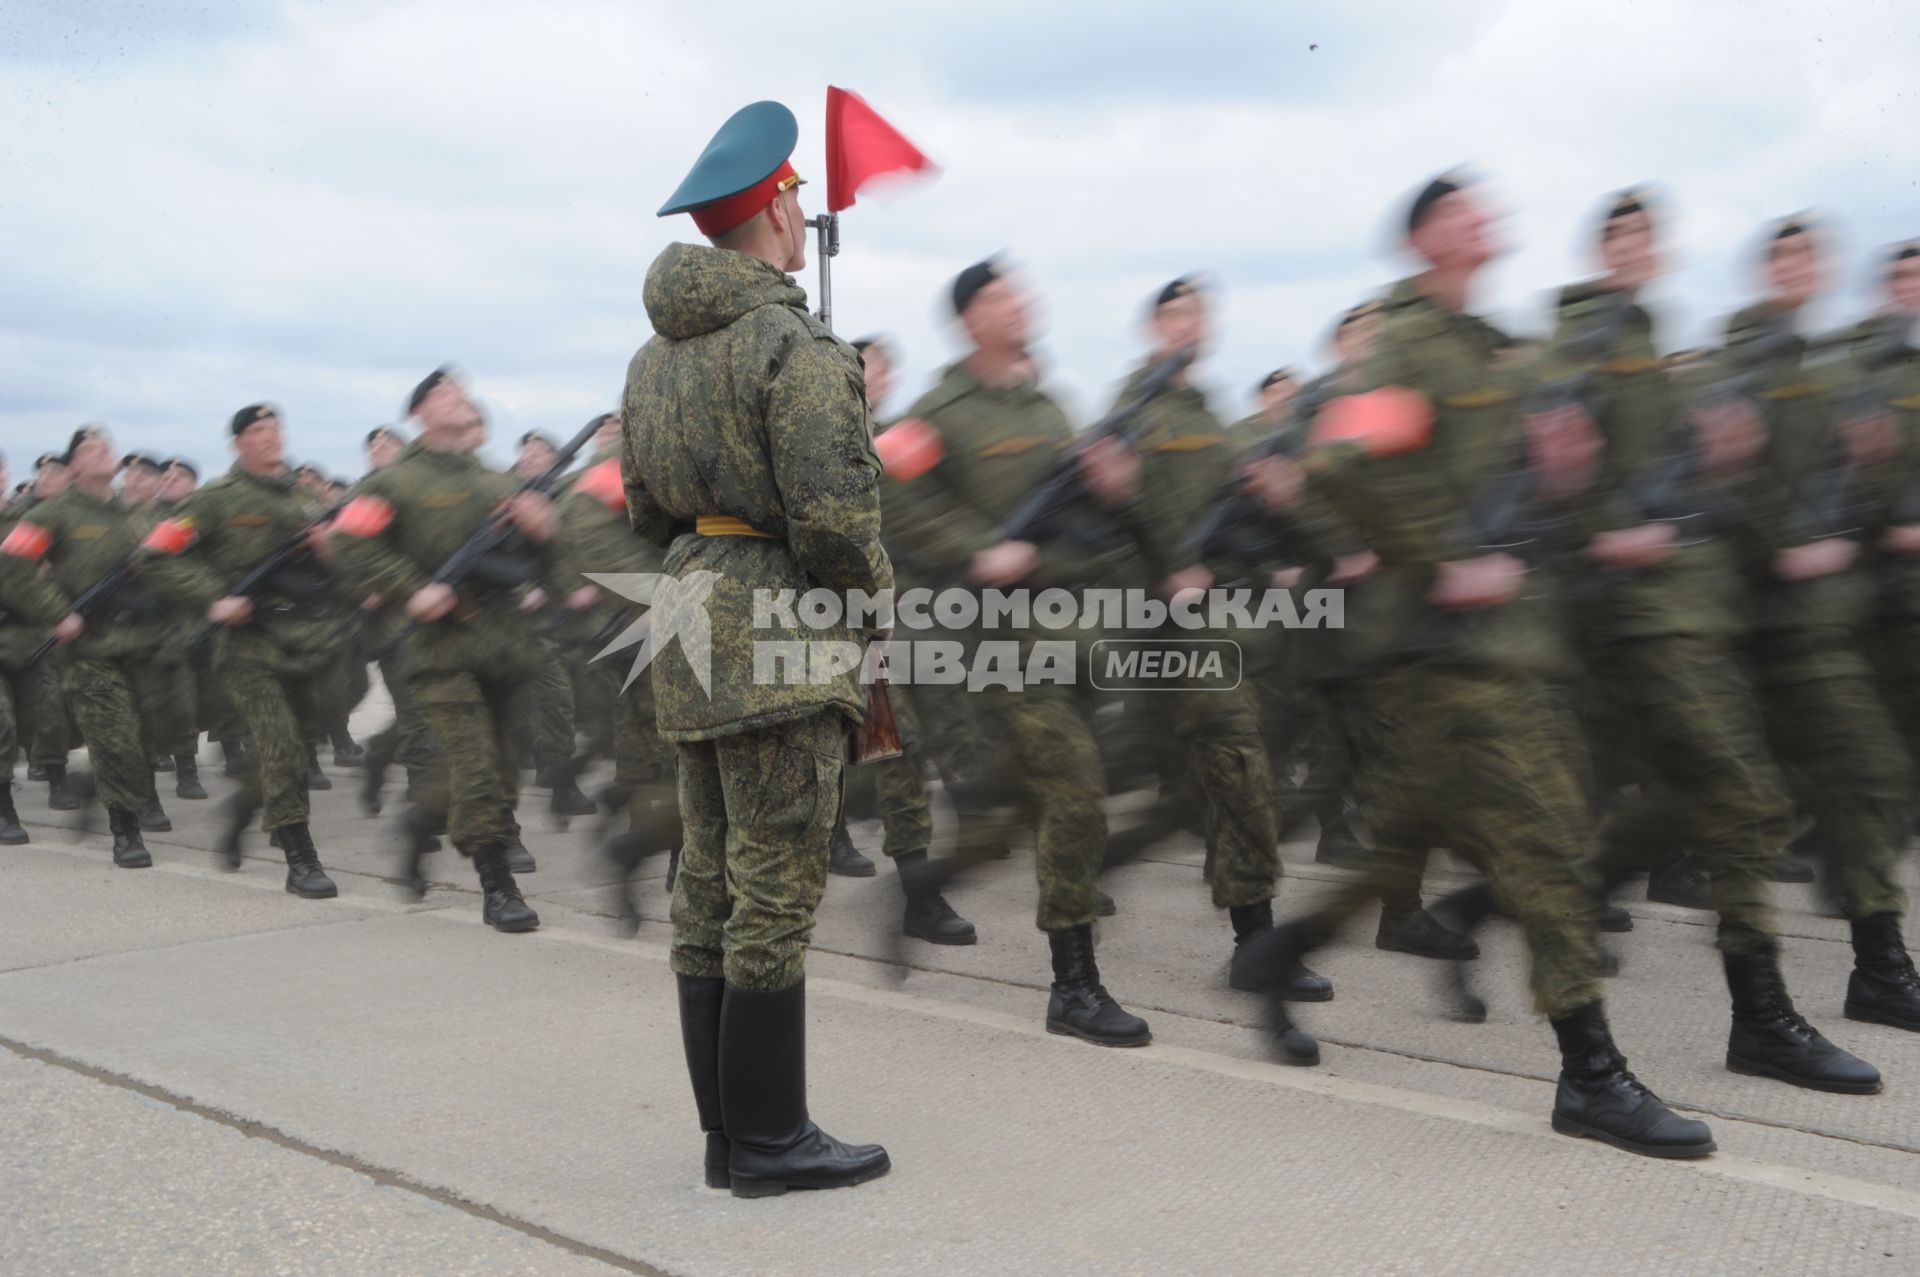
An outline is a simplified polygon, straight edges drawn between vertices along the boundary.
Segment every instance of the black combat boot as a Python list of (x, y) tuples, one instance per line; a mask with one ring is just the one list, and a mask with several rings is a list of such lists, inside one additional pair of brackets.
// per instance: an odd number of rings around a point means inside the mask
[(1902, 938), (1899, 914), (1883, 913), (1852, 921), (1852, 942), (1857, 963), (1849, 981), (1843, 1013), (1850, 1019), (1883, 1024), (1920, 1033), (1920, 976)]
[(1727, 1068), (1737, 1073), (1775, 1078), (1807, 1089), (1856, 1094), (1878, 1093), (1882, 1085), (1878, 1070), (1832, 1044), (1797, 1013), (1788, 995), (1779, 964), (1778, 948), (1772, 945), (1748, 954), (1722, 953), (1727, 982), (1732, 998), (1732, 1025), (1726, 1057)]
[(563, 819), (572, 816), (594, 814), (598, 809), (596, 804), (579, 789), (577, 782), (577, 767), (572, 759), (550, 765), (547, 770), (551, 791), (548, 808), (554, 815)]
[(506, 847), (498, 841), (486, 841), (475, 846), (472, 857), (484, 894), (483, 917), (487, 924), (502, 932), (523, 932), (535, 929), (539, 922), (537, 913), (526, 904), (507, 865)]
[(944, 897), (925, 850), (901, 853), (895, 860), (900, 884), (907, 901), (903, 921), (903, 934), (939, 945), (972, 945), (978, 941), (974, 924), (958, 915)]
[(1391, 911), (1383, 907), (1375, 942), (1377, 949), (1444, 961), (1470, 961), (1479, 958), (1480, 951), (1476, 941), (1471, 937), (1450, 929), (1423, 908), (1415, 908), (1402, 912)]
[(32, 782), (45, 782), (47, 778), (46, 766), (42, 764), (30, 764), (27, 771), (27, 779)]
[(514, 874), (531, 873), (537, 870), (536, 861), (521, 839), (521, 830), (512, 805), (504, 808), (503, 817), (506, 828), (505, 845), (508, 869)]
[(330, 742), (333, 748), (333, 764), (337, 767), (350, 767), (363, 761), (367, 751), (354, 740), (344, 723), (329, 730)]
[(1096, 916), (1101, 917), (1114, 917), (1117, 913), (1117, 904), (1111, 896), (1102, 890), (1096, 890)]
[(1235, 932), (1235, 947), (1229, 970), (1229, 986), (1238, 991), (1270, 994), (1286, 1001), (1318, 1002), (1331, 1001), (1335, 993), (1329, 979), (1311, 971), (1301, 960), (1312, 932), (1307, 922), (1295, 921), (1277, 929), (1273, 924), (1270, 900), (1255, 905), (1235, 907), (1229, 910)]
[(1147, 1022), (1123, 1009), (1101, 984), (1095, 957), (1091, 925), (1083, 925), (1048, 932), (1054, 976), (1046, 1016), (1046, 1028), (1050, 1033), (1071, 1035), (1099, 1045), (1122, 1047), (1144, 1046), (1152, 1040)]
[(109, 829), (113, 836), (112, 854), (115, 866), (125, 868), (149, 868), (153, 863), (150, 854), (144, 845), (137, 814), (129, 809), (108, 807)]
[(55, 763), (45, 765), (48, 787), (48, 803), (51, 810), (68, 811), (80, 809), (80, 799), (73, 793), (68, 781), (65, 763)]
[(145, 831), (154, 832), (167, 832), (173, 829), (172, 823), (161, 805), (156, 791), (139, 811), (137, 817), (140, 828)]
[(872, 860), (861, 854), (852, 843), (843, 812), (835, 824), (830, 845), (829, 872), (834, 875), (853, 877), (874, 877), (877, 870)]
[(318, 759), (317, 747), (309, 744), (308, 749), (309, 764), (308, 777), (308, 787), (310, 791), (326, 791), (332, 788), (332, 781), (322, 769)]
[(233, 794), (221, 805), (222, 821), (214, 850), (217, 863), (229, 872), (241, 869), (243, 838), (259, 811), (258, 797), (252, 786), (248, 785)]
[(197, 768), (197, 757), (191, 754), (174, 755), (175, 790), (178, 797), (189, 800), (205, 800), (208, 795), (199, 778)]
[(168, 755), (161, 755), (150, 760), (152, 770), (159, 772), (171, 772), (175, 769), (172, 757)]
[(230, 779), (241, 779), (255, 769), (255, 761), (247, 749), (243, 738), (223, 738), (219, 742), (223, 763), (223, 775)]
[(1627, 1061), (1613, 1044), (1601, 1001), (1596, 1000), (1552, 1022), (1563, 1060), (1551, 1119), (1554, 1130), (1578, 1137), (1595, 1138), (1631, 1152), (1659, 1158), (1688, 1159), (1709, 1156), (1716, 1148), (1708, 1124), (1676, 1115), (1627, 1069)]
[(285, 825), (279, 829), (280, 844), (289, 868), (284, 890), (307, 899), (335, 898), (338, 894), (337, 887), (322, 868), (308, 823)]
[(1370, 855), (1370, 849), (1359, 838), (1352, 828), (1353, 807), (1343, 807), (1336, 816), (1323, 824), (1317, 841), (1314, 860), (1318, 863), (1350, 868), (1365, 865)]
[(636, 934), (642, 921), (634, 885), (634, 879), (648, 852), (647, 841), (635, 831), (629, 831), (609, 838), (602, 847), (602, 853), (618, 872), (617, 897), (621, 930), (628, 935)]
[(887, 1152), (878, 1145), (846, 1145), (825, 1133), (809, 1120), (806, 1102), (804, 981), (777, 993), (725, 987), (720, 1014), (719, 1075), (721, 1106), (729, 1149), (730, 1190), (735, 1197), (779, 1196), (791, 1189), (826, 1189), (852, 1186), (884, 1175), (891, 1167)]
[(425, 807), (409, 806), (400, 820), (405, 849), (398, 871), (400, 881), (416, 899), (424, 898), (427, 890), (427, 883), (424, 876), (424, 862), (427, 854), (438, 847), (439, 819)]
[(1603, 899), (1596, 907), (1594, 918), (1597, 930), (1606, 933), (1627, 933), (1632, 931), (1634, 925), (1631, 913), (1623, 907)]
[(383, 805), (383, 792), (387, 769), (394, 763), (394, 739), (376, 737), (363, 754), (363, 773), (358, 792), (359, 803), (364, 813), (371, 816), (380, 815)]
[(29, 836), (19, 822), (11, 783), (9, 779), (0, 781), (0, 845), (17, 845), (29, 842)]
[(700, 1127), (705, 1136), (705, 1186), (724, 1190), (730, 1186), (729, 1159), (730, 1150), (723, 1117), (720, 1076), (720, 1040), (725, 981), (718, 977), (698, 977), (676, 974), (684, 1055), (692, 1085)]
[(1664, 868), (1649, 875), (1647, 897), (1649, 901), (1696, 909), (1710, 909), (1712, 905), (1709, 876), (1693, 857), (1689, 855), (1680, 857)]

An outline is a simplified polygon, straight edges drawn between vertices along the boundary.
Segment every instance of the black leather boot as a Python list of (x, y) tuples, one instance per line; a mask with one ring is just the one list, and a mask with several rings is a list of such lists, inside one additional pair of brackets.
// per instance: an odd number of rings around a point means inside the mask
[(309, 744), (308, 749), (309, 760), (308, 785), (309, 791), (323, 791), (332, 789), (332, 781), (322, 769), (318, 759), (317, 747)]
[(1607, 933), (1627, 933), (1632, 931), (1634, 925), (1631, 913), (1623, 907), (1608, 901), (1604, 900), (1597, 905), (1595, 913), (1595, 923), (1597, 930)]
[(427, 854), (438, 847), (438, 818), (425, 807), (409, 806), (400, 820), (401, 831), (406, 844), (398, 874), (400, 880), (415, 899), (423, 898), (428, 890), (424, 874), (424, 861)]
[(259, 810), (257, 797), (251, 785), (245, 785), (221, 805), (221, 825), (214, 850), (217, 864), (230, 872), (241, 869), (244, 834), (251, 826)]
[(139, 826), (143, 831), (158, 832), (167, 832), (173, 829), (172, 823), (162, 807), (156, 791), (139, 811), (137, 817)]
[(279, 830), (281, 846), (289, 868), (285, 886), (286, 891), (308, 899), (335, 898), (338, 894), (336, 885), (324, 872), (307, 823), (282, 826)]
[(1383, 907), (1375, 942), (1377, 949), (1444, 961), (1470, 961), (1479, 958), (1480, 949), (1473, 938), (1450, 929), (1423, 908), (1416, 908), (1400, 913), (1391, 912)]
[(1696, 909), (1708, 909), (1712, 907), (1709, 876), (1691, 856), (1682, 856), (1663, 869), (1649, 875), (1647, 897), (1649, 901)]
[(636, 934), (642, 921), (633, 880), (648, 852), (645, 839), (635, 832), (630, 831), (609, 838), (603, 846), (602, 853), (618, 872), (617, 897), (621, 929), (626, 935)]
[(941, 893), (925, 850), (904, 852), (894, 858), (900, 884), (906, 899), (902, 931), (906, 936), (941, 945), (971, 945), (977, 942), (976, 929), (971, 922), (958, 915)]
[(174, 756), (175, 792), (178, 797), (189, 800), (205, 800), (208, 795), (199, 778), (197, 768), (197, 757), (191, 754), (178, 754)]
[(48, 802), (50, 809), (58, 811), (78, 810), (81, 805), (80, 799), (73, 793), (68, 781), (66, 765), (62, 764), (46, 764), (45, 769), (48, 786)]
[(1627, 1061), (1613, 1044), (1601, 1001), (1596, 1000), (1551, 1023), (1558, 1039), (1562, 1061), (1551, 1122), (1556, 1131), (1578, 1137), (1595, 1138), (1634, 1153), (1660, 1158), (1687, 1159), (1709, 1156), (1716, 1148), (1708, 1124), (1676, 1115), (1627, 1069)]
[(110, 807), (108, 811), (109, 827), (113, 837), (112, 853), (115, 866), (125, 868), (143, 868), (152, 866), (151, 855), (145, 847), (137, 814), (128, 809)]
[(872, 860), (861, 854), (852, 843), (843, 813), (835, 825), (830, 846), (829, 873), (840, 876), (857, 877), (874, 877), (877, 870)]
[(1114, 1000), (1101, 983), (1095, 959), (1091, 925), (1084, 925), (1048, 932), (1054, 976), (1046, 1016), (1046, 1029), (1051, 1033), (1075, 1036), (1099, 1045), (1123, 1047), (1145, 1046), (1152, 1038), (1146, 1021), (1128, 1012)]
[(511, 805), (504, 810), (504, 819), (507, 830), (505, 845), (508, 869), (514, 874), (533, 873), (538, 868), (535, 860), (521, 839), (521, 830)]
[(726, 987), (720, 1012), (719, 1071), (721, 1107), (729, 1150), (730, 1189), (735, 1197), (780, 1196), (790, 1189), (826, 1189), (852, 1186), (883, 1175), (891, 1168), (887, 1152), (879, 1145), (846, 1145), (825, 1133), (809, 1120), (806, 1103), (804, 981), (788, 989), (769, 993)]
[(1311, 940), (1316, 924), (1312, 918), (1291, 922), (1279, 928), (1272, 924), (1271, 901), (1230, 910), (1236, 933), (1234, 951), (1229, 970), (1229, 986), (1237, 991), (1269, 994), (1286, 1001), (1315, 1002), (1331, 1001), (1334, 995), (1331, 981), (1305, 967), (1302, 956), (1319, 942)]
[(383, 790), (387, 771), (394, 761), (395, 742), (398, 737), (396, 733), (382, 737), (377, 735), (364, 752), (362, 760), (364, 770), (358, 792), (359, 805), (366, 814), (376, 816), (380, 814), (383, 806)]
[(1878, 1093), (1882, 1084), (1878, 1070), (1832, 1044), (1798, 1014), (1789, 998), (1779, 964), (1777, 947), (1772, 946), (1747, 954), (1722, 953), (1726, 978), (1732, 1000), (1732, 1025), (1726, 1057), (1727, 1068), (1737, 1073), (1770, 1077), (1809, 1089), (1856, 1094)]
[(538, 915), (524, 900), (507, 865), (506, 849), (501, 843), (489, 841), (475, 846), (472, 857), (484, 894), (483, 917), (487, 924), (500, 931), (509, 933), (529, 931), (538, 927)]
[(341, 724), (329, 730), (329, 736), (333, 749), (333, 764), (337, 767), (349, 767), (364, 761), (366, 750), (359, 743), (355, 742), (345, 725)]
[(1096, 913), (1098, 917), (1111, 917), (1117, 915), (1117, 904), (1111, 896), (1102, 890), (1096, 890)]
[(29, 842), (29, 836), (19, 822), (10, 780), (0, 780), (0, 845), (19, 845)]
[(721, 1015), (726, 985), (722, 978), (676, 975), (683, 1046), (701, 1129), (705, 1136), (704, 1174), (706, 1187), (721, 1189), (730, 1187), (729, 1158), (730, 1148), (724, 1125), (720, 1083), (720, 1051)]
[(1850, 1019), (1887, 1025), (1920, 1033), (1920, 976), (1902, 938), (1899, 914), (1884, 913), (1851, 922), (1856, 965), (1850, 977), (1843, 1013)]
[(577, 766), (571, 758), (562, 762), (550, 765), (547, 771), (551, 789), (549, 809), (554, 815), (563, 819), (570, 816), (594, 814), (598, 809), (596, 804), (579, 789), (577, 782)]
[(222, 756), (224, 777), (231, 779), (242, 778), (254, 770), (255, 763), (241, 738), (226, 738), (219, 741)]

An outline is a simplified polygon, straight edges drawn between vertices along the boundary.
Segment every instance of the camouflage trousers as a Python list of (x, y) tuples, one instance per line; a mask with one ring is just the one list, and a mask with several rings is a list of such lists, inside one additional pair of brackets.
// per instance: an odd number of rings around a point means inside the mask
[(1910, 759), (1920, 766), (1920, 618), (1901, 617), (1884, 620), (1872, 636), (1870, 650), (1883, 696), (1896, 727), (1903, 739)]
[(591, 661), (594, 651), (577, 646), (563, 648), (573, 711), (572, 731), (585, 738), (581, 754), (587, 758), (611, 758), (615, 756), (620, 704), (624, 696), (620, 686), (625, 673), (616, 660)]
[(883, 853), (889, 857), (930, 849), (934, 828), (925, 775), (927, 741), (916, 695), (905, 685), (888, 687), (904, 749), (902, 756), (881, 761), (854, 771), (870, 773), (884, 830)]
[(1634, 785), (1632, 796), (1622, 796), (1602, 824), (1598, 874), (1607, 882), (1663, 867), (1690, 850), (1709, 873), (1722, 950), (1748, 953), (1769, 943), (1778, 925), (1769, 870), (1790, 832), (1792, 810), (1767, 745), (1758, 705), (1743, 670), (1723, 647), (1709, 640), (1674, 636), (1613, 643), (1589, 655), (1584, 707), (1599, 785), (1607, 791)]
[(535, 767), (544, 768), (571, 760), (574, 749), (574, 697), (565, 657), (559, 644), (549, 639), (536, 640), (534, 651), (535, 666), (533, 678), (521, 688), (513, 703), (513, 727), (530, 740)]
[(1034, 826), (1038, 895), (1037, 924), (1042, 930), (1053, 931), (1091, 924), (1096, 915), (1098, 882), (1107, 836), (1105, 780), (1100, 752), (1087, 714), (1073, 686), (1041, 683), (1019, 690), (992, 687), (978, 692), (976, 702), (989, 744), (1005, 756), (1007, 769), (1022, 792)]
[(393, 705), (394, 721), (367, 741), (369, 756), (394, 761), (404, 766), (410, 774), (425, 774), (433, 769), (438, 751), (416, 691), (407, 675), (409, 658), (406, 644), (378, 658), (378, 668)]
[(1245, 683), (1231, 690), (1178, 690), (1143, 695), (1150, 712), (1145, 717), (1162, 736), (1176, 743), (1186, 758), (1187, 776), (1202, 808), (1212, 901), (1216, 908), (1240, 907), (1273, 899), (1280, 872), (1277, 823), (1272, 804), (1272, 780), (1255, 698)]
[(623, 692), (618, 692), (618, 678), (616, 670), (613, 726), (614, 788), (613, 807), (626, 810), (630, 831), (645, 834), (653, 845), (663, 848), (678, 848), (682, 841), (677, 790), (677, 758), (674, 746), (658, 734), (650, 679), (642, 676)]
[[(1345, 721), (1383, 848), (1446, 847), (1485, 873), (1499, 909), (1520, 924), (1530, 949), (1529, 977), (1536, 1008), (1552, 1019), (1600, 998), (1593, 898), (1579, 876), (1590, 836), (1586, 803), (1564, 755), (1564, 717), (1545, 682), (1527, 676), (1414, 664), (1395, 667), (1352, 682)], [(1340, 921), (1383, 893), (1391, 866), (1376, 866), (1336, 891), (1325, 912)]]
[(1906, 894), (1899, 880), (1906, 845), (1912, 782), (1911, 763), (1875, 680), (1865, 674), (1836, 676), (1768, 687), (1763, 668), (1761, 701), (1768, 740), (1784, 771), (1797, 809), (1815, 822), (1811, 845), (1821, 859), (1843, 914), (1850, 919), (1905, 911)]
[(155, 796), (152, 765), (157, 739), (148, 724), (167, 723), (177, 688), (171, 677), (176, 667), (157, 665), (145, 657), (106, 659), (68, 654), (63, 687), (85, 739), (101, 801), (106, 807), (137, 811)]
[[(1347, 726), (1347, 699), (1351, 694), (1344, 684), (1324, 684), (1301, 701), (1311, 719), (1297, 734), (1308, 769), (1300, 787), (1299, 801), (1310, 804), (1323, 828), (1343, 815), (1347, 799), (1352, 796), (1367, 811), (1367, 775), (1356, 767)], [(1422, 908), (1424, 875), (1432, 848), (1399, 844), (1386, 840), (1376, 822), (1374, 851), (1367, 864), (1385, 914), (1398, 915)]]
[(518, 798), (519, 771), (509, 731), (514, 692), (533, 678), (539, 652), (515, 613), (490, 618), (484, 614), (465, 621), (445, 621), (420, 629), (406, 643), (407, 678), (437, 745), (434, 765), (425, 783), (422, 807), (444, 818), (451, 843), (467, 855), (480, 843), (504, 841), (509, 833), (508, 817)]
[(72, 750), (77, 732), (64, 688), (66, 653), (55, 650), (27, 671), (23, 703), (15, 704), (30, 763), (34, 765), (65, 765)]
[(216, 672), (253, 739), (258, 765), (243, 781), (251, 802), (262, 806), (261, 828), (267, 832), (310, 821), (308, 742), (320, 722), (334, 676), (332, 656), (325, 652), (298, 657), (276, 652), (259, 643), (247, 643), (249, 657), (217, 660)]
[(670, 908), (674, 931), (671, 966), (678, 975), (724, 978), (731, 987), (770, 992), (791, 987), (802, 979), (815, 912), (824, 890), (831, 834), (838, 815), (849, 722), (831, 709), (765, 729), (704, 740), (677, 742), (678, 785), (684, 840)]

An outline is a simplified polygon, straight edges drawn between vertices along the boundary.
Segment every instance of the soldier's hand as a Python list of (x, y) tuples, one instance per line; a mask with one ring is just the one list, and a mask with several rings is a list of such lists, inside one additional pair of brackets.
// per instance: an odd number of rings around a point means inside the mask
[(1305, 474), (1294, 461), (1278, 457), (1263, 457), (1251, 461), (1244, 467), (1243, 477), (1248, 489), (1270, 514), (1281, 514), (1298, 503), (1305, 489)]
[(207, 619), (215, 624), (230, 626), (245, 625), (251, 620), (253, 612), (251, 601), (243, 596), (227, 596), (219, 599), (210, 604), (207, 610)]
[(523, 613), (531, 613), (542, 609), (549, 603), (549, 597), (544, 589), (537, 585), (528, 589), (519, 599), (518, 608)]
[(377, 593), (368, 595), (359, 605), (361, 612), (371, 612), (380, 608), (384, 603), (383, 597)]
[(1749, 401), (1738, 400), (1693, 411), (1690, 417), (1699, 446), (1703, 468), (1710, 473), (1723, 473), (1742, 469), (1752, 462), (1766, 442), (1767, 432), (1764, 422)]
[(1773, 571), (1780, 579), (1792, 582), (1804, 581), (1839, 573), (1851, 566), (1858, 553), (1858, 545), (1851, 540), (1843, 538), (1827, 538), (1782, 550), (1775, 556)]
[(326, 560), (332, 558), (331, 523), (311, 525), (306, 531), (306, 538), (309, 549), (316, 557)]
[(1882, 536), (1881, 543), (1884, 548), (1905, 555), (1920, 555), (1920, 525), (1909, 525), (1890, 526)]
[(1334, 562), (1334, 567), (1328, 578), (1329, 584), (1343, 584), (1358, 580), (1372, 574), (1379, 566), (1379, 558), (1372, 550), (1363, 550), (1353, 554), (1338, 556)]
[(1600, 435), (1586, 409), (1576, 404), (1528, 416), (1524, 423), (1530, 463), (1544, 492), (1551, 497), (1562, 497), (1581, 492), (1591, 484), (1597, 472), (1601, 448)]
[(1290, 590), (1298, 586), (1306, 574), (1304, 568), (1299, 566), (1293, 566), (1275, 570), (1271, 576), (1272, 586), (1277, 589)]
[(85, 620), (77, 614), (69, 614), (53, 627), (52, 635), (60, 644), (69, 644), (76, 640), (85, 630)]
[(1038, 550), (1032, 543), (1023, 541), (1004, 541), (976, 552), (972, 557), (968, 573), (969, 579), (978, 584), (993, 587), (1010, 585), (1031, 575), (1038, 567)]
[(544, 542), (552, 539), (557, 529), (557, 518), (550, 500), (544, 493), (524, 492), (516, 495), (506, 503), (506, 511), (509, 517), (531, 541)]
[(1635, 527), (1597, 533), (1585, 549), (1585, 555), (1610, 568), (1629, 569), (1650, 566), (1669, 558), (1674, 551), (1675, 533), (1673, 524), (1665, 522), (1654, 522)]
[(449, 614), (458, 603), (458, 593), (452, 586), (437, 582), (432, 582), (414, 592), (407, 601), (406, 608), (407, 615), (413, 620), (423, 623), (435, 621)]
[(1172, 573), (1161, 582), (1161, 593), (1171, 601), (1187, 594), (1203, 594), (1213, 584), (1214, 578), (1210, 570), (1201, 565), (1193, 565)]
[(1079, 465), (1083, 481), (1099, 502), (1106, 507), (1120, 506), (1137, 496), (1140, 484), (1138, 459), (1131, 449), (1117, 439), (1101, 438), (1092, 441), (1079, 452)]
[(1464, 609), (1497, 605), (1511, 601), (1519, 595), (1525, 572), (1525, 563), (1511, 555), (1497, 552), (1472, 559), (1440, 563), (1427, 597), (1430, 602), (1443, 608)]
[(592, 608), (600, 601), (601, 593), (597, 586), (589, 584), (572, 591), (566, 598), (566, 605), (569, 610), (582, 611)]

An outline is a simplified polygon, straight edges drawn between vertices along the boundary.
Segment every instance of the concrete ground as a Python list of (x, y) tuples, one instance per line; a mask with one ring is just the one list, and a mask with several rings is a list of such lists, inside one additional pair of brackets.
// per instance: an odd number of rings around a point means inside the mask
[[(1516, 934), (1498, 925), (1483, 936), (1487, 1024), (1445, 1019), (1436, 965), (1373, 949), (1369, 920), (1315, 963), (1336, 982), (1336, 1001), (1300, 1012), (1325, 1045), (1322, 1068), (1288, 1069), (1267, 1058), (1257, 1002), (1224, 987), (1230, 928), (1206, 901), (1197, 843), (1181, 838), (1108, 878), (1121, 912), (1100, 925), (1102, 973), (1118, 998), (1152, 1022), (1152, 1047), (1108, 1051), (1044, 1033), (1047, 947), (1032, 923), (1031, 856), (1023, 849), (953, 895), (982, 936), (972, 949), (894, 943), (900, 896), (889, 867), (875, 880), (831, 879), (809, 968), (811, 1109), (842, 1138), (887, 1144), (893, 1174), (851, 1191), (744, 1202), (700, 1186), (701, 1145), (679, 1049), (660, 858), (647, 865), (640, 936), (621, 937), (591, 818), (552, 830), (537, 790), (523, 812), (540, 870), (523, 882), (543, 921), (538, 933), (506, 937), (483, 927), (471, 869), (452, 851), (433, 857), (434, 890), (414, 904), (395, 885), (393, 821), (361, 816), (346, 772), (317, 797), (315, 829), (341, 898), (311, 903), (284, 894), (277, 855), (258, 837), (240, 874), (220, 873), (209, 858), (215, 803), (166, 800), (176, 831), (149, 836), (153, 870), (114, 870), (101, 832), (79, 840), (23, 779), (18, 804), (34, 841), (0, 858), (0, 1273), (645, 1273), (692, 1274), (1851, 1273), (1920, 1273), (1920, 1036), (1844, 1021), (1845, 925), (1820, 914), (1809, 888), (1786, 888), (1789, 981), (1808, 1018), (1887, 1074), (1879, 1097), (1824, 1095), (1731, 1074), (1722, 1066), (1727, 1008), (1707, 916), (1638, 901), (1610, 997), (1617, 1034), (1636, 1071), (1674, 1105), (1711, 1120), (1722, 1152), (1700, 1163), (1658, 1163), (1552, 1133), (1547, 1122), (1556, 1057), (1550, 1033), (1528, 1010)], [(1340, 874), (1289, 845), (1283, 915)], [(864, 824), (855, 840), (877, 850), (878, 826)], [(1461, 880), (1443, 865), (1430, 889)]]

